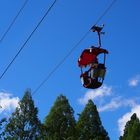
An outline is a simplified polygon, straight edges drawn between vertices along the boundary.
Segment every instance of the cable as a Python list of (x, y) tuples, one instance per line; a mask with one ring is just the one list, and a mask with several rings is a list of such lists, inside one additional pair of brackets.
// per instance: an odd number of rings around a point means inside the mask
[(8, 27), (4, 34), (2, 36), (0, 40), (0, 42), (2, 42), (12, 27), (20, 14), (25, 7), (28, 1), (29, 0), (25, 0), (25, 1), (20, 9), (17, 14), (14, 18), (11, 23)]
[[(36, 94), (34, 93), (38, 93), (37, 92), (45, 83), (58, 69), (65, 61), (72, 53), (79, 45), (86, 37), (90, 31), (89, 29), (84, 35), (77, 43), (68, 53), (55, 67), (49, 74), (40, 84), (37, 88), (33, 91), (32, 96)], [(106, 14), (111, 8), (117, 0), (114, 0), (104, 12), (97, 20), (94, 25), (96, 25)], [(4, 126), (3, 129), (5, 126), (4, 124)]]
[(90, 31), (90, 29), (78, 42), (68, 53), (65, 57), (64, 55), (64, 57), (54, 68), (49, 74), (41, 83), (33, 92), (32, 95), (34, 95), (44, 84), (55, 72), (65, 61), (72, 53), (77, 47), (78, 45), (79, 47), (79, 45), (86, 37)]
[[(53, 7), (57, 1), (58, 0), (55, 0), (46, 12), (39, 22), (35, 28), (29, 36), (22, 46), (18, 52), (9, 64), (0, 77), (1, 80), (2, 78), (10, 67), (14, 61), (20, 53), (27, 43), (33, 34), (37, 29), (42, 22), (48, 14)], [(3, 129), (6, 125), (6, 124), (1, 128)], [(2, 112), (6, 110), (5, 108)]]
[(95, 23), (95, 25), (98, 24), (98, 23), (107, 13), (112, 7), (115, 3), (117, 0), (113, 0), (106, 10), (104, 12), (97, 20)]
[[(36, 94), (34, 93), (38, 93), (37, 92), (45, 83), (55, 72), (55, 71), (59, 70), (58, 69), (65, 61), (72, 53), (80, 44), (86, 37), (90, 31), (91, 29), (87, 31), (83, 36), (77, 43), (68, 53), (55, 67), (44, 80), (40, 83), (38, 87), (33, 91), (32, 96)], [(111, 8), (117, 0), (113, 0), (113, 1), (109, 6), (104, 12), (97, 20), (94, 25), (96, 25), (106, 14)], [(56, 0), (55, 0), (51, 7), (53, 7), (54, 3), (55, 5)], [(2, 127), (3, 129), (6, 125), (6, 124)], [(0, 80), (2, 78), (1, 76)]]
[(32, 36), (40, 25), (51, 10), (57, 1), (58, 0), (54, 0), (54, 2), (52, 4), (41, 19), (38, 23), (34, 29), (28, 37), (27, 39), (23, 44), (19, 50), (8, 65), (7, 66), (5, 70), (3, 72), (0, 77), (0, 81), (2, 79), (5, 74), (11, 66), (18, 56), (22, 51), (26, 45), (29, 40), (30, 40)]
[[(33, 92), (32, 95), (33, 95), (46, 83), (44, 82), (48, 82), (46, 81), (49, 80), (49, 79), (58, 69), (65, 61), (73, 52), (80, 44), (86, 37), (89, 33), (91, 29), (89, 30), (88, 30), (78, 42), (64, 57), (54, 68), (48, 75), (39, 85)], [(117, 0), (113, 0), (112, 2), (103, 13), (97, 20), (94, 25), (96, 25), (107, 13), (115, 3)]]

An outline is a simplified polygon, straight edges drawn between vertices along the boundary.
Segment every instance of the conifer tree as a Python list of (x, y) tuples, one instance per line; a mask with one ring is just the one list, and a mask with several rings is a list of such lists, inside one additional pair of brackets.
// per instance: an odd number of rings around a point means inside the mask
[(126, 123), (123, 136), (120, 137), (120, 140), (140, 140), (140, 121), (137, 116), (135, 112), (131, 117), (130, 121), (129, 121)]
[(34, 105), (34, 101), (32, 100), (31, 93), (30, 91), (26, 91), (25, 94), (22, 99), (19, 103), (19, 105), (14, 113), (12, 113), (11, 117), (9, 119), (5, 129), (5, 139), (9, 139), (16, 140), (20, 139), (21, 140), (34, 140), (41, 139), (42, 127), (41, 123), (38, 118), (37, 116), (38, 112), (37, 108)]
[(89, 100), (85, 108), (81, 114), (79, 116), (79, 120), (78, 120), (76, 128), (77, 128), (78, 136), (77, 140), (109, 140), (108, 134), (102, 125), (98, 112), (96, 106), (92, 101), (93, 100)]
[(46, 116), (44, 124), (45, 124), (47, 133), (46, 138), (48, 140), (77, 140), (76, 137), (75, 125), (76, 123), (74, 117), (74, 112), (68, 101), (65, 96), (61, 95), (56, 99), (56, 100), (48, 115), (49, 116)]

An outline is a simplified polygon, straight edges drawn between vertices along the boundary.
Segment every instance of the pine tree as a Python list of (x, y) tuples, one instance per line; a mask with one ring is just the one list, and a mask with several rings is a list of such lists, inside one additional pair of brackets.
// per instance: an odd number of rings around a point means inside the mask
[(31, 96), (31, 92), (30, 91), (26, 91), (24, 96), (20, 102), (19, 103), (19, 107), (17, 107), (15, 112), (13, 113), (12, 114), (8, 121), (8, 124), (6, 125), (5, 132), (5, 139), (10, 139), (15, 140), (19, 139), (24, 140), (32, 140), (41, 139), (41, 134), (43, 129), (42, 128), (41, 122), (39, 120), (37, 116), (38, 112), (37, 108), (34, 105), (34, 103)]
[(76, 123), (74, 117), (74, 112), (68, 101), (65, 96), (61, 95), (56, 99), (56, 100), (48, 115), (49, 116), (46, 116), (44, 124), (45, 124), (47, 133), (46, 139), (49, 140), (76, 140), (76, 136), (75, 125)]
[(123, 136), (120, 137), (120, 140), (140, 140), (140, 121), (137, 116), (135, 112), (131, 117), (130, 121), (127, 122), (125, 127)]
[(88, 103), (83, 111), (79, 116), (79, 120), (78, 120), (76, 128), (77, 128), (78, 135), (78, 139), (76, 140), (109, 140), (108, 134), (102, 125), (98, 112), (96, 106), (92, 101), (93, 100), (89, 100)]

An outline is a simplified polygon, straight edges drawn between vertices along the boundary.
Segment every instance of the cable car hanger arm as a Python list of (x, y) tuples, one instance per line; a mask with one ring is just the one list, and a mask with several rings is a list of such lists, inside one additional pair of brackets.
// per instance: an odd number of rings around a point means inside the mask
[(94, 25), (91, 29), (93, 32), (97, 32), (98, 36), (98, 48), (101, 48), (101, 39), (100, 35), (105, 33), (106, 32), (101, 32), (104, 26), (104, 24), (101, 26)]

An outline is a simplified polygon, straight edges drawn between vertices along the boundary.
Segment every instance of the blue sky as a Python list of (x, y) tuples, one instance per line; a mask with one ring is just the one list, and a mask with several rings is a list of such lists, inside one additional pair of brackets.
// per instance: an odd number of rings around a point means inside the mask
[[(124, 0), (117, 0), (110, 11), (105, 15), (99, 23), (99, 25), (103, 23), (105, 24), (104, 31), (106, 32), (104, 36), (102, 36), (102, 47), (108, 49), (109, 53), (106, 64), (107, 66), (107, 72), (104, 84), (100, 89), (91, 91), (83, 88), (80, 82), (80, 70), (77, 65), (77, 60), (83, 49), (97, 44), (97, 35), (91, 32), (87, 36), (64, 63), (41, 88), (33, 97), (35, 104), (39, 109), (39, 118), (43, 121), (58, 95), (62, 93), (69, 99), (71, 105), (75, 111), (75, 117), (77, 118), (76, 114), (82, 111), (88, 98), (92, 98), (100, 111), (100, 116), (103, 124), (110, 136), (111, 140), (117, 140), (126, 120), (128, 120), (133, 112), (137, 112), (140, 118), (140, 100), (139, 92), (140, 90), (140, 67), (139, 63), (140, 57), (139, 37), (140, 29), (139, 27), (140, 23), (140, 8), (139, 10), (140, 1)], [(103, 0), (105, 1), (93, 0), (84, 1), (78, 0), (69, 0), (65, 1), (59, 0), (58, 1), (50, 13), (32, 37), (22, 52), (5, 75), (0, 81), (0, 86), (1, 94), (0, 98), (1, 104), (8, 103), (3, 107), (7, 108), (12, 104), (14, 109), (19, 97), (21, 99), (26, 89), (30, 87), (33, 92), (41, 82), (54, 68), (91, 27), (113, 0)], [(2, 73), (5, 68), (27, 38), (38, 22), (46, 10), (51, 4), (54, 1), (46, 0), (37, 1), (29, 0), (26, 6), (5, 38), (0, 44), (1, 59), (0, 64), (0, 73)], [(0, 30), (0, 37), (1, 37), (20, 7), (25, 2), (22, 0), (14, 0), (14, 2), (9, 0), (2, 0), (0, 6), (0, 15), (1, 19)], [(7, 110), (0, 113), (4, 116), (8, 112)], [(11, 96), (6, 94), (10, 92)]]

